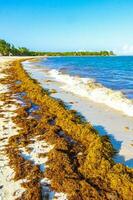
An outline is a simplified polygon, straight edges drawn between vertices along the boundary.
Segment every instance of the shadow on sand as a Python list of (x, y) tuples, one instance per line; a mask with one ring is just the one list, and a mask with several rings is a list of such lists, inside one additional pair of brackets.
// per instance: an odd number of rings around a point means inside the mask
[(117, 151), (118, 152), (115, 156), (114, 158), (113, 158), (116, 163), (121, 163), (127, 166), (132, 168), (133, 166), (133, 159), (125, 160), (125, 157), (120, 155), (119, 156), (119, 152), (121, 148), (121, 146), (123, 142), (121, 141), (116, 140), (114, 136), (113, 135), (108, 133), (103, 126), (97, 125), (93, 127), (98, 131), (101, 136), (106, 135), (108, 135), (112, 144), (113, 144), (113, 146)]
[[(113, 160), (117, 163), (121, 163), (131, 168), (133, 167), (133, 159), (125, 160), (125, 157), (121, 155), (119, 155), (119, 152), (121, 148), (121, 146), (123, 142), (124, 141), (120, 141), (116, 140), (113, 134), (108, 133), (104, 127), (100, 125), (94, 125), (93, 127), (98, 131), (101, 136), (106, 135), (108, 135), (112, 144), (114, 148), (117, 152), (118, 153), (114, 156)], [(72, 107), (73, 103), (64, 102), (59, 98), (57, 98), (53, 97), (59, 101), (61, 101), (66, 108), (70, 110), (72, 109)], [(85, 117), (79, 112), (77, 112), (77, 116), (80, 116), (81, 120), (86, 121), (87, 121)]]

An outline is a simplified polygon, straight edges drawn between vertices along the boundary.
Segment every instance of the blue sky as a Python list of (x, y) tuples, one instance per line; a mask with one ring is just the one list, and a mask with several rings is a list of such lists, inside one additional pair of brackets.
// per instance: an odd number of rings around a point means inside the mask
[(13, 43), (17, 46), (25, 46), (31, 49), (35, 50), (56, 51), (89, 50), (113, 50), (121, 54), (133, 54), (133, 0), (63, 0), (0, 0), (0, 38), (6, 39), (8, 41)]

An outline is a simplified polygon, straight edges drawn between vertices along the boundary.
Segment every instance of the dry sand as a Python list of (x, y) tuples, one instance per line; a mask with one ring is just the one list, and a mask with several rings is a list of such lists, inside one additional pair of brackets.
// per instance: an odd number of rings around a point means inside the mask
[[(15, 110), (18, 108), (14, 105), (14, 101), (18, 102), (15, 98), (12, 103), (10, 103), (10, 107), (9, 108), (9, 104), (4, 105), (4, 101), (0, 101), (0, 154), (0, 200), (13, 200), (21, 196), (21, 195), (24, 191), (24, 190), (21, 186), (21, 182), (26, 182), (27, 180), (22, 179), (24, 180), (14, 181), (13, 179), (14, 175), (14, 171), (10, 168), (9, 164), (9, 160), (5, 152), (5, 148), (8, 143), (8, 139), (12, 136), (18, 134), (18, 127), (13, 123), (12, 118), (15, 114)], [(40, 170), (44, 172), (45, 168), (49, 166), (45, 164), (48, 159), (47, 157), (43, 158), (40, 158), (39, 155), (41, 153), (46, 153), (50, 151), (53, 147), (45, 142), (46, 141), (37, 141), (35, 137), (34, 139), (33, 137), (34, 143), (28, 146), (31, 150), (29, 153), (26, 148), (22, 148), (20, 149), (22, 157), (33, 162), (35, 164), (40, 165)], [(45, 196), (49, 196), (49, 200), (55, 199), (58, 200), (66, 200), (67, 196), (63, 193), (58, 193), (51, 190), (49, 186), (50, 186), (50, 180), (49, 180), (45, 178), (41, 180), (42, 192), (42, 194), (45, 200)], [(11, 61), (18, 59), (20, 57), (0, 57), (0, 78), (3, 78), (7, 76), (2, 72), (4, 68), (9, 67), (8, 64)], [(9, 87), (8, 85), (4, 85), (0, 83), (0, 96), (5, 93), (9, 91)], [(20, 104), (20, 106), (22, 102), (19, 102)]]
[[(14, 104), (10, 104), (10, 107), (7, 106), (9, 105), (4, 105), (4, 101), (0, 101), (0, 107), (1, 109), (0, 114), (2, 114), (0, 117), (0, 200), (9, 200), (15, 199), (15, 198), (20, 196), (24, 190), (21, 186), (20, 183), (23, 181), (18, 181), (14, 182), (13, 177), (14, 173), (13, 169), (10, 168), (9, 164), (9, 160), (5, 153), (5, 146), (8, 142), (9, 137), (10, 137), (17, 134), (17, 128), (15, 128), (15, 124), (13, 123), (11, 118), (14, 116), (14, 111), (16, 108)], [(2, 70), (7, 67), (7, 61), (9, 61), (12, 59), (10, 58), (0, 58), (0, 78), (4, 78), (6, 75), (2, 73)], [(4, 85), (0, 83), (0, 98), (4, 93), (8, 92), (8, 85)]]

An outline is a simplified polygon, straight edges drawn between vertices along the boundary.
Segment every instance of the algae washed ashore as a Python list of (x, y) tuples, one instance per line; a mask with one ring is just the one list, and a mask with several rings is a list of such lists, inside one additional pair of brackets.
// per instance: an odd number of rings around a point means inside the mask
[[(0, 187), (0, 192), (2, 199), (21, 199), (36, 200), (47, 199), (52, 200), (56, 199), (61, 200), (85, 200), (94, 199), (101, 200), (105, 199), (126, 200), (133, 200), (133, 187), (132, 178), (133, 170), (121, 164), (115, 163), (112, 158), (116, 154), (107, 136), (99, 136), (98, 132), (93, 128), (91, 124), (86, 122), (79, 118), (73, 110), (68, 110), (63, 103), (50, 96), (50, 94), (40, 86), (38, 82), (26, 73), (21, 64), (24, 58), (19, 60), (15, 60), (9, 63), (1, 64), (2, 68), (0, 80), (1, 92), (0, 98), (1, 102), (1, 118), (4, 123), (1, 127), (0, 153), (1, 157), (0, 175), (2, 181)], [(9, 192), (9, 185), (11, 185), (11, 189)], [(46, 85), (49, 80), (45, 80)]]
[[(115, 159), (117, 161), (125, 164), (130, 167), (133, 167), (133, 116), (132, 118), (133, 110), (133, 78), (132, 74), (133, 70), (133, 57), (108, 57), (110, 58), (102, 57), (54, 57), (41, 60), (38, 62), (24, 62), (24, 66), (27, 71), (32, 75), (32, 77), (38, 80), (44, 88), (54, 89), (58, 92), (51, 95), (54, 97), (59, 98), (66, 102), (69, 107), (78, 111), (85, 117), (87, 121), (91, 122), (95, 128), (99, 131), (101, 135), (105, 134), (109, 135), (114, 146), (118, 151), (119, 153)], [(94, 79), (95, 78), (99, 83), (95, 82)], [(91, 97), (90, 93), (93, 94), (95, 95)], [(99, 101), (103, 103), (99, 105)], [(115, 110), (110, 107), (116, 108)], [(121, 93), (125, 93), (125, 96)], [(110, 87), (109, 89), (105, 87)], [(114, 105), (109, 105), (112, 103)]]
[[(28, 58), (26, 57), (0, 57), (0, 200), (5, 200), (26, 199), (31, 200), (44, 199), (55, 200), (53, 199), (60, 200), (66, 200), (67, 198), (64, 193), (60, 193), (53, 191), (50, 187), (50, 180), (43, 177), (39, 177), (39, 183), (37, 183), (37, 177), (42, 170), (43, 173), (45, 167), (47, 167), (45, 163), (47, 162), (47, 157), (42, 157), (38, 155), (42, 154), (46, 154), (53, 148), (52, 145), (47, 144), (44, 140), (38, 140), (37, 135), (34, 135), (34, 138), (30, 139), (29, 137), (29, 146), (26, 147), (22, 145), (20, 147), (18, 140), (15, 148), (11, 145), (10, 141), (14, 138), (19, 137), (20, 126), (15, 123), (17, 122), (13, 119), (19, 118), (23, 118), (22, 111), (19, 117), (17, 112), (21, 107), (28, 106), (24, 101), (23, 96), (18, 93), (12, 93), (11, 88), (11, 82), (15, 81), (17, 85), (21, 84), (21, 81), (12, 80), (8, 80), (8, 74), (6, 73), (10, 68), (12, 66), (11, 62), (18, 60), (24, 60)], [(29, 110), (31, 115), (35, 110), (31, 107)], [(40, 165), (40, 172), (37, 172)], [(38, 186), (40, 187), (39, 191), (37, 190)], [(30, 183), (30, 175), (32, 180)], [(24, 140), (21, 137), (22, 143)], [(34, 57), (27, 57), (30, 59)], [(15, 161), (16, 163), (16, 170), (15, 167)], [(30, 151), (27, 150), (29, 147)], [(28, 195), (27, 192), (27, 187), (28, 189)], [(26, 169), (28, 173), (26, 174)], [(19, 154), (16, 153), (19, 152)], [(36, 179), (36, 181), (33, 180)]]

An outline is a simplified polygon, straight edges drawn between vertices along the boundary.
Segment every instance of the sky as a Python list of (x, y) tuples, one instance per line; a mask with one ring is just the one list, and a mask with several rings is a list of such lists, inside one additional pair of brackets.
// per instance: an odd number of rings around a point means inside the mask
[(133, 0), (0, 0), (0, 38), (12, 43), (16, 46), (25, 46), (32, 50), (49, 51), (81, 51), (79, 50), (87, 51), (112, 50), (119, 54), (133, 54)]

